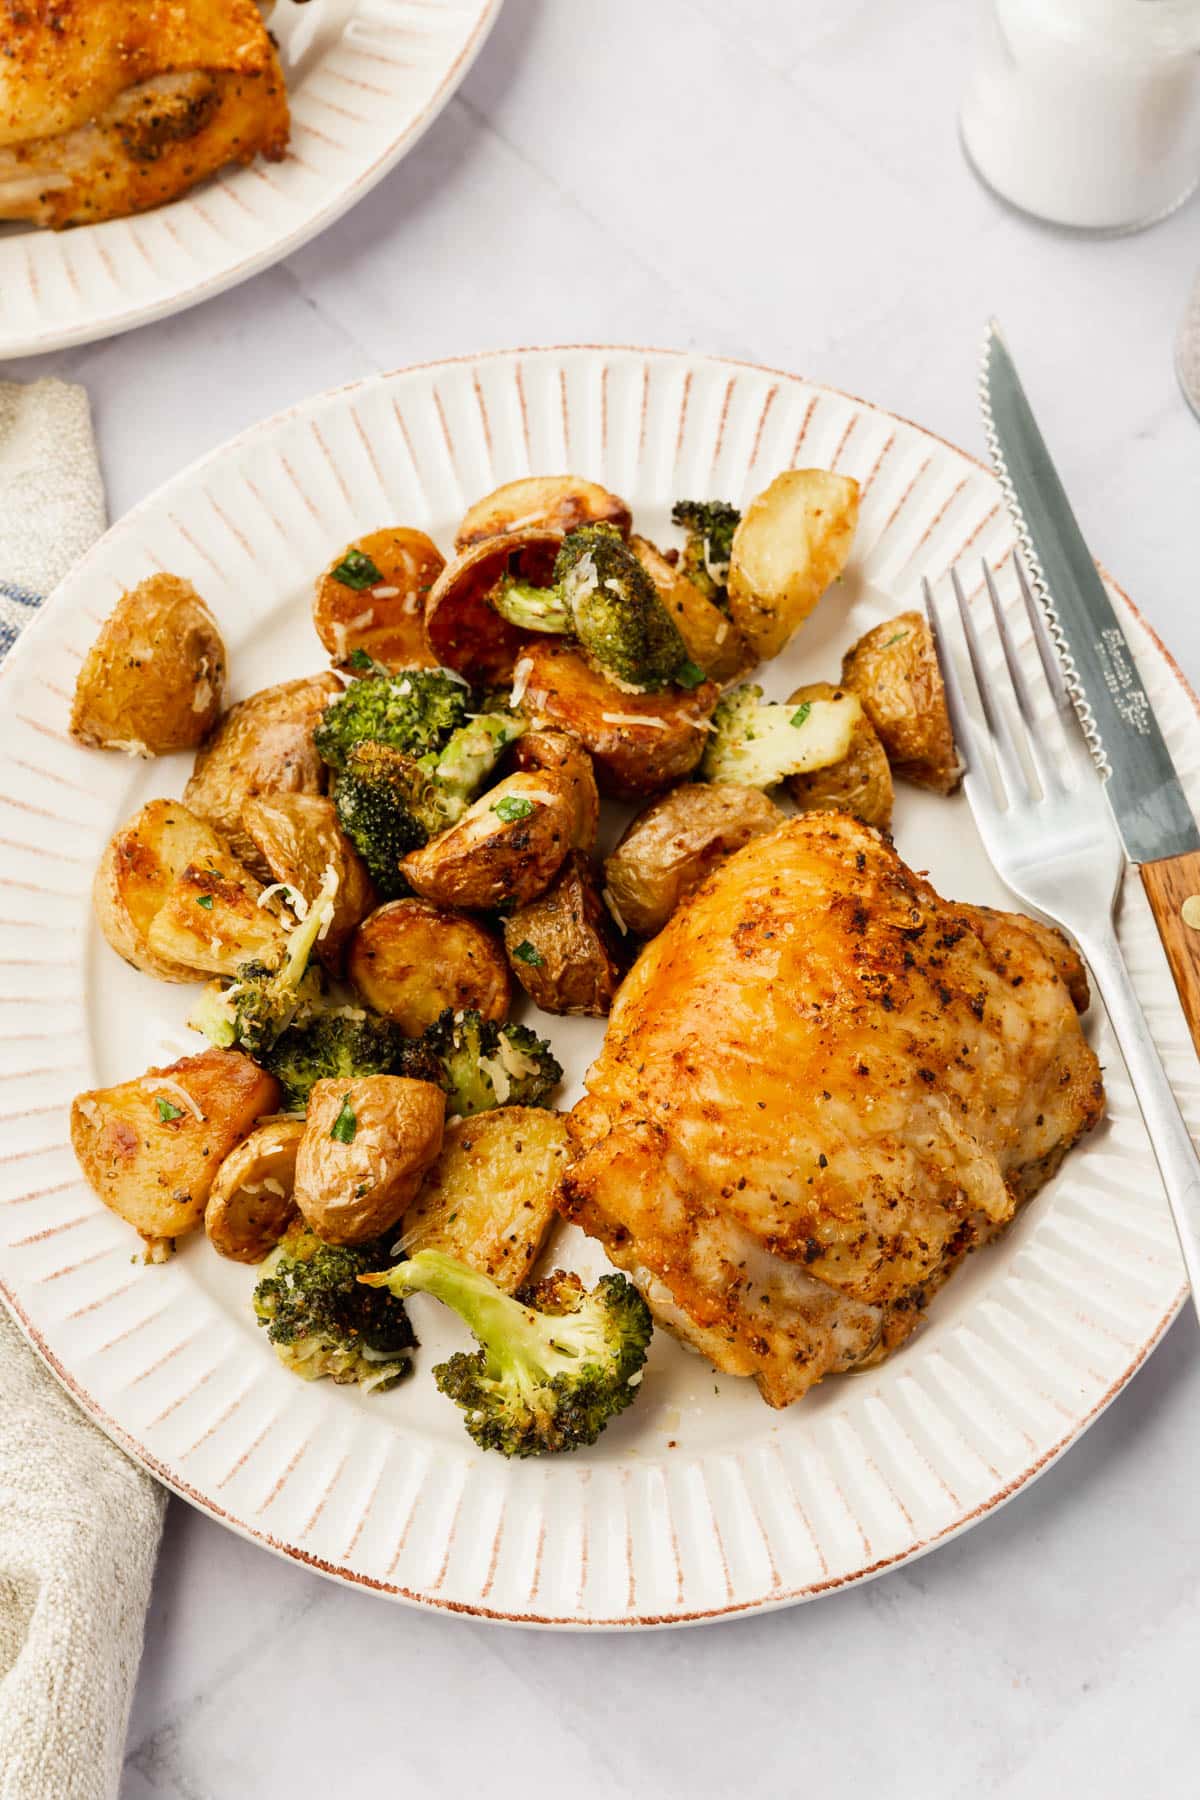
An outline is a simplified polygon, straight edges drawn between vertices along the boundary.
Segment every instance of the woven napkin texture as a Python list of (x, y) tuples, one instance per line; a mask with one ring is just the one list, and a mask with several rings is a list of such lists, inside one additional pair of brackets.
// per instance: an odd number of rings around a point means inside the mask
[[(0, 1308), (0, 1800), (113, 1800), (118, 1791), (125, 1736), (163, 1514), (163, 1491), (89, 1422), (32, 1353), (7, 1315)], [(21, 386), (0, 381), (0, 658), (45, 596), (105, 528), (105, 507), (86, 394), (54, 379)]]

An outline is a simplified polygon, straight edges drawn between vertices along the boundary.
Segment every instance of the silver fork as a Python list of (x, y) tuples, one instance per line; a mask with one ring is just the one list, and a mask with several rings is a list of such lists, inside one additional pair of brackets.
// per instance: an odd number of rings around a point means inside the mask
[[(1013, 894), (1073, 936), (1089, 968), (1121, 1050), (1170, 1203), (1196, 1307), (1200, 1314), (1200, 1161), (1158, 1055), (1116, 937), (1112, 915), (1127, 859), (1089, 754), (1045, 624), (1016, 555), (1016, 578), (1038, 652), (1040, 675), (1020, 659), (990, 565), (982, 566), (990, 607), (977, 610), (967, 601), (956, 569), (950, 574), (980, 712), (973, 717), (955, 661), (939, 603), (926, 579), (923, 590), (957, 745), (966, 765), (964, 788), (989, 858)], [(999, 642), (1001, 657), (986, 655)]]

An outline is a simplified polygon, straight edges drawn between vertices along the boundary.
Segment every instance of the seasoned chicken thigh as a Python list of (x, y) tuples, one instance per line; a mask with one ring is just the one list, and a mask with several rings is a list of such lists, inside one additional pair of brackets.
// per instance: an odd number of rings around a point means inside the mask
[(283, 74), (256, 0), (0, 0), (0, 217), (59, 227), (125, 216), (173, 199), (228, 162), (250, 162), (258, 154), (278, 160), (287, 146), (289, 114)]
[(580, 1158), (563, 1178), (559, 1203), (638, 1283), (658, 1318), (727, 1372), (753, 1376), (768, 1404), (785, 1406), (826, 1375), (880, 1359), (910, 1334), (929, 1298), (969, 1251), (995, 1235), (1101, 1115), (1104, 1098), (1099, 1065), (1080, 1028), (1075, 1005), (1086, 1005), (1086, 980), (1077, 956), (1055, 932), (1018, 916), (946, 903), (870, 828), (844, 814), (795, 817), (725, 861), (643, 951), (615, 1001), (605, 1043), (570, 1122)]

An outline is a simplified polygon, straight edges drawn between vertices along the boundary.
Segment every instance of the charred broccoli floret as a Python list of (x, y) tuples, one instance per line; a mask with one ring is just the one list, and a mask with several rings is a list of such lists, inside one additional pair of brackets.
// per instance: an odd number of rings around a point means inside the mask
[(281, 1362), (307, 1381), (327, 1377), (340, 1384), (355, 1383), (366, 1391), (383, 1391), (393, 1386), (410, 1370), (409, 1350), (417, 1343), (400, 1295), (361, 1283), (360, 1277), (389, 1267), (391, 1234), (367, 1244), (348, 1248), (327, 1244), (300, 1222), (293, 1224), (267, 1260), (253, 1294), (253, 1308)]
[(474, 1008), (458, 1012), (446, 1009), (418, 1041), (437, 1056), (442, 1070), (442, 1084), (447, 1090), (447, 1114), (466, 1117), (504, 1104), (543, 1105), (561, 1081), (563, 1072), (546, 1040), (539, 1039), (529, 1027), (514, 1023), (499, 1024), (483, 1018)]
[(423, 845), (444, 824), (433, 782), (414, 757), (389, 745), (371, 741), (356, 745), (349, 750), (345, 767), (335, 780), (333, 796), (340, 823), (366, 864), (382, 899), (396, 898), (409, 891), (399, 868), (405, 854)]
[(493, 770), (503, 753), (526, 729), (525, 719), (510, 711), (497, 709), (478, 713), (452, 734), (440, 751), (431, 752), (420, 758), (420, 766), (433, 783), (448, 824), (454, 822), (466, 808)]
[(434, 1051), (421, 1040), (407, 1038), (394, 1023), (360, 1008), (323, 1011), (285, 1030), (257, 1061), (281, 1083), (283, 1110), (304, 1112), (313, 1084), (320, 1079), (347, 1079), (374, 1074), (394, 1074), (443, 1085), (443, 1065)]
[(561, 1271), (510, 1298), (485, 1275), (439, 1251), (425, 1250), (387, 1272), (362, 1276), (363, 1285), (385, 1289), (399, 1299), (415, 1291), (430, 1293), (460, 1315), (481, 1345), (476, 1353), (460, 1352), (433, 1369), (436, 1385), (464, 1411), (467, 1431), (480, 1447), (519, 1457), (569, 1451), (594, 1444), (608, 1422), (636, 1398), (652, 1330), (651, 1315), (637, 1290), (623, 1275), (605, 1275), (589, 1293), (578, 1276)]
[(711, 782), (732, 783), (765, 789), (791, 775), (830, 766), (846, 756), (861, 708), (852, 695), (840, 695), (831, 700), (802, 701), (798, 704), (764, 701), (762, 687), (748, 683), (725, 694), (712, 715), (713, 734), (708, 738), (701, 767), (702, 778)]
[(344, 769), (355, 746), (368, 742), (381, 743), (415, 758), (440, 748), (451, 733), (465, 723), (471, 700), (470, 691), (462, 681), (443, 671), (414, 669), (398, 675), (371, 675), (354, 682), (326, 708), (314, 732), (314, 743), (323, 760), (336, 770)]
[(672, 521), (686, 531), (687, 539), (681, 557), (681, 569), (710, 601), (724, 611), (728, 610), (728, 579), (733, 537), (741, 518), (739, 509), (724, 501), (678, 501), (672, 509)]
[(220, 1048), (236, 1047), (258, 1060), (292, 1024), (309, 1016), (321, 1003), (325, 991), (319, 970), (310, 964), (315, 944), (332, 917), (338, 883), (336, 872), (329, 867), (320, 891), (310, 905), (289, 889), (292, 907), (303, 910), (303, 917), (289, 934), (285, 957), (279, 968), (254, 960), (240, 966), (233, 983), (223, 988), (216, 984), (206, 989), (188, 1023), (202, 1033)]

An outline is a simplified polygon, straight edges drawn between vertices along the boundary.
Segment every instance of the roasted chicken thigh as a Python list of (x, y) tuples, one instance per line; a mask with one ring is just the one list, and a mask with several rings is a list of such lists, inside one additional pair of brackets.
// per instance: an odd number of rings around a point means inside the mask
[(795, 1401), (825, 1375), (879, 1360), (910, 1334), (931, 1296), (970, 1250), (994, 1237), (1101, 1115), (1104, 1099), (1099, 1065), (1078, 1024), (1088, 993), (1080, 961), (1059, 934), (1020, 916), (947, 903), (871, 828), (844, 814), (815, 813), (790, 820), (725, 861), (643, 951), (616, 999), (603, 1048), (570, 1122), (579, 1157), (562, 1180), (560, 1204), (637, 1282), (658, 1318), (726, 1372), (753, 1376), (771, 1406)]

